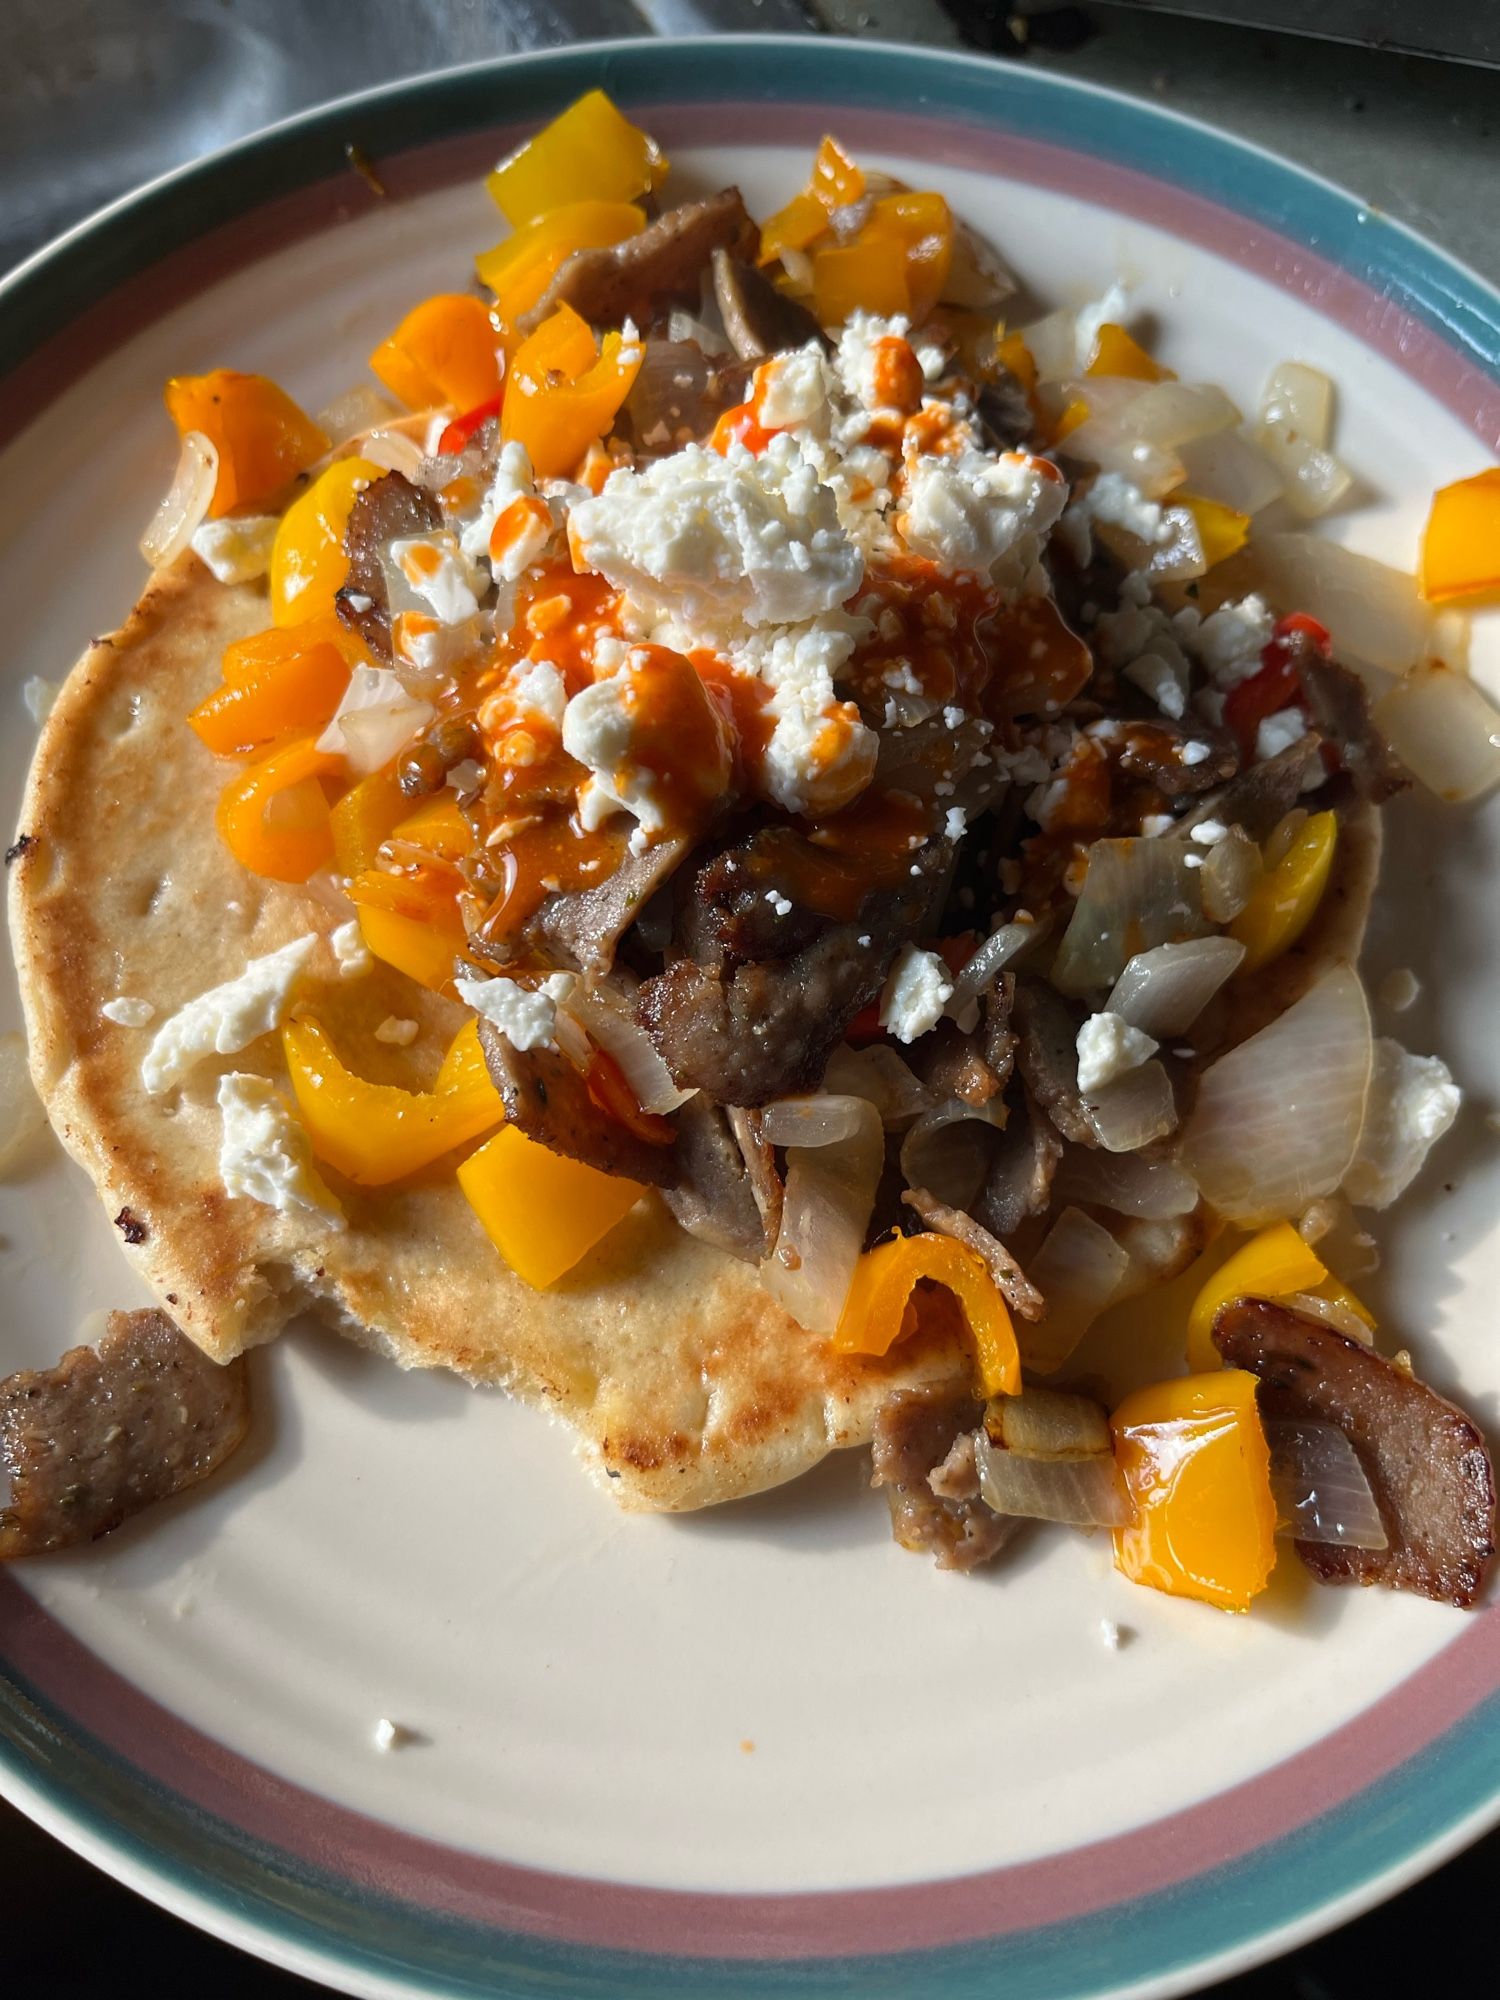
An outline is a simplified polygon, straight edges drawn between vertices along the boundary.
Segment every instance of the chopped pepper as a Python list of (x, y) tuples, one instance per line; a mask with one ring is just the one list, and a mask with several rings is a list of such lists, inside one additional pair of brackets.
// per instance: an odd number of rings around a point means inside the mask
[(363, 939), (371, 952), (432, 991), (450, 990), (455, 958), (464, 950), (467, 939), (458, 899), (464, 885), (460, 874), (445, 862), (398, 875), (374, 868), (351, 878), (348, 894), (356, 907)]
[(1113, 322), (1104, 322), (1100, 327), (1092, 355), (1085, 372), (1091, 376), (1121, 377), (1149, 382), (1176, 379), (1172, 371), (1163, 367), (1137, 343), (1125, 328)]
[(270, 590), (273, 621), (280, 626), (299, 624), (312, 618), (335, 617), (335, 597), (347, 577), (348, 564), (342, 541), (356, 496), (370, 483), (385, 476), (386, 468), (357, 456), (336, 460), (289, 508), (280, 522), (273, 547), (270, 570)]
[(514, 358), (512, 385), (501, 414), (502, 438), (525, 444), (537, 477), (563, 477), (574, 470), (590, 446), (607, 432), (636, 379), (644, 353), (639, 342), (626, 343), (620, 332), (607, 332), (601, 348), (580, 315), (563, 305), (522, 344)]
[(526, 1284), (543, 1291), (570, 1270), (622, 1220), (644, 1191), (641, 1185), (555, 1153), (508, 1125), (460, 1165), (457, 1178), (469, 1203), (507, 1264)]
[(832, 1344), (837, 1352), (883, 1355), (912, 1327), (908, 1309), (915, 1286), (926, 1278), (947, 1287), (961, 1304), (976, 1350), (983, 1395), (1018, 1394), (1021, 1384), (1019, 1352), (1009, 1312), (982, 1259), (973, 1250), (951, 1238), (933, 1232), (891, 1239), (860, 1257)]
[(475, 260), (479, 279), (496, 295), (496, 310), (506, 327), (515, 327), (523, 314), (537, 304), (560, 265), (577, 250), (611, 248), (645, 229), (645, 211), (631, 202), (579, 201), (546, 211)]
[(320, 781), (339, 772), (341, 759), (318, 750), (311, 735), (293, 740), (250, 766), (223, 789), (216, 812), (216, 829), (237, 860), (254, 874), (286, 882), (301, 882), (334, 856), (329, 804)]
[(302, 626), (273, 629), (226, 651), (235, 654), (234, 679), (229, 679), (227, 657), (225, 683), (188, 714), (188, 723), (208, 748), (221, 756), (247, 753), (291, 732), (320, 731), (332, 716), (350, 679), (350, 664), (343, 649), (321, 628)]
[(604, 91), (595, 88), (576, 101), (488, 175), (485, 184), (497, 206), (517, 230), (554, 208), (585, 201), (627, 203), (659, 186), (669, 166), (650, 136), (630, 123)]
[(1328, 1270), (1296, 1229), (1284, 1221), (1267, 1227), (1231, 1253), (1205, 1281), (1194, 1300), (1188, 1322), (1187, 1359), (1189, 1368), (1199, 1372), (1211, 1372), (1219, 1361), (1211, 1336), (1214, 1321), (1221, 1307), (1243, 1296), (1277, 1298), (1312, 1289), (1328, 1278)]
[(1244, 908), (1228, 927), (1228, 934), (1247, 948), (1236, 977), (1256, 971), (1288, 950), (1306, 929), (1326, 889), (1338, 840), (1338, 818), (1332, 810), (1313, 815), (1307, 820), (1279, 862), (1263, 874)]
[(375, 867), (381, 847), (397, 825), (409, 814), (411, 802), (401, 790), (394, 761), (357, 782), (332, 808), (332, 827), (338, 872), (351, 878)]
[(1271, 1491), (1268, 1449), (1256, 1402), (1257, 1377), (1244, 1370), (1226, 1369), (1162, 1382), (1125, 1398), (1112, 1417), (1117, 1462), (1134, 1512), (1131, 1522), (1115, 1531), (1115, 1566), (1132, 1581), (1229, 1610), (1244, 1611), (1266, 1584), (1275, 1560), (1275, 1507)]
[(501, 387), (500, 334), (483, 302), (467, 294), (439, 294), (416, 306), (370, 356), (371, 369), (385, 385), (414, 411), (445, 404), (464, 412), (499, 395)]
[(211, 519), (274, 494), (329, 450), (328, 436), (274, 382), (260, 375), (218, 369), (205, 375), (173, 377), (164, 389), (167, 407), (180, 436), (196, 430), (209, 439), (218, 452), (217, 480), (209, 512)]
[(1421, 548), (1420, 585), (1422, 596), (1435, 603), (1483, 596), (1500, 590), (1500, 468), (1492, 468), (1438, 490), (1434, 496)]
[(1185, 506), (1191, 514), (1198, 531), (1206, 566), (1210, 569), (1238, 551), (1248, 539), (1250, 528), (1249, 515), (1202, 496), (1179, 493), (1174, 498), (1174, 504)]

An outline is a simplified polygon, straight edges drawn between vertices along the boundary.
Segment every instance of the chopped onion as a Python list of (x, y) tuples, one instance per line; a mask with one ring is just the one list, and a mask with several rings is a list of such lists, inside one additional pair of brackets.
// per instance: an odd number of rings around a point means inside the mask
[(786, 1148), (827, 1146), (842, 1143), (867, 1126), (870, 1104), (864, 1097), (817, 1094), (780, 1100), (764, 1105), (761, 1114), (762, 1135), (769, 1144)]
[(612, 1056), (644, 1112), (660, 1115), (670, 1114), (698, 1092), (694, 1089), (680, 1089), (648, 1036), (622, 1007), (613, 1004), (605, 988), (586, 994), (580, 984), (569, 997), (566, 1008), (580, 1023), (595, 1043)]
[(1295, 432), (1309, 443), (1319, 447), (1327, 447), (1331, 441), (1333, 409), (1333, 382), (1327, 375), (1303, 363), (1289, 361), (1278, 365), (1267, 379), (1260, 406), (1259, 420)]
[(1161, 580), (1188, 580), (1205, 575), (1208, 566), (1196, 518), (1188, 508), (1172, 506), (1163, 509), (1162, 526), (1167, 531), (1165, 539), (1154, 546), (1146, 567), (1148, 575)]
[(1114, 1153), (1082, 1147), (1069, 1148), (1057, 1177), (1056, 1192), (1065, 1199), (1098, 1205), (1126, 1214), (1161, 1220), (1193, 1212), (1200, 1197), (1194, 1180), (1173, 1160), (1144, 1158), (1135, 1153)]
[(1195, 870), (1187, 869), (1185, 846), (1169, 839), (1100, 839), (1091, 845), (1084, 885), (1055, 959), (1051, 979), (1061, 992), (1077, 996), (1112, 985), (1135, 950), (1202, 935), (1205, 928)]
[(1039, 1323), (1017, 1329), (1024, 1364), (1035, 1372), (1049, 1374), (1064, 1364), (1084, 1334), (1115, 1297), (1127, 1274), (1131, 1257), (1108, 1230), (1074, 1206), (1064, 1208), (1029, 1265), (1028, 1276), (1047, 1301), (1047, 1311)]
[(1369, 1091), (1373, 1054), (1368, 1006), (1358, 975), (1343, 963), (1329, 972), (1286, 1012), (1213, 1064), (1201, 1077), (1197, 1100), (1183, 1135), (1180, 1156), (1209, 1203), (1228, 1221), (1261, 1223), (1300, 1213), (1312, 1198), (1338, 1188), (1355, 1157)]
[(1203, 937), (1165, 944), (1134, 955), (1126, 964), (1106, 1003), (1107, 1010), (1120, 1015), (1131, 1025), (1158, 1042), (1186, 1033), (1218, 990), (1237, 969), (1245, 954), (1244, 945), (1225, 937)]
[(902, 1198), (932, 1230), (960, 1242), (980, 1257), (1009, 1308), (1029, 1320), (1039, 1319), (1045, 1311), (1045, 1301), (1004, 1244), (965, 1211), (940, 1202), (925, 1188), (912, 1188)]
[(1323, 1298), (1313, 1293), (1290, 1293), (1277, 1301), (1293, 1311), (1321, 1321), (1347, 1337), (1369, 1345), (1372, 1339), (1372, 1328), (1351, 1306), (1341, 1300)]
[(359, 385), (342, 394), (319, 413), (315, 420), (318, 426), (328, 436), (331, 446), (338, 447), (363, 434), (399, 419), (400, 413), (392, 400), (368, 385)]
[(1252, 546), (1255, 568), (1267, 596), (1277, 604), (1308, 612), (1328, 627), (1341, 654), (1349, 654), (1371, 666), (1401, 673), (1425, 652), (1433, 613), (1419, 596), (1415, 577), (1319, 537), (1295, 531), (1257, 537)]
[(1203, 910), (1206, 917), (1214, 923), (1229, 923), (1246, 907), (1264, 872), (1264, 861), (1259, 847), (1244, 829), (1236, 825), (1229, 828), (1224, 837), (1208, 850), (1199, 874)]
[(988, 1441), (997, 1448), (1035, 1459), (1079, 1459), (1113, 1454), (1113, 1441), (1108, 1417), (1102, 1406), (1088, 1395), (1028, 1383), (1018, 1394), (995, 1396), (985, 1405), (984, 1430)]
[(997, 1513), (1015, 1517), (1045, 1520), (1082, 1527), (1112, 1527), (1124, 1525), (1130, 1518), (1129, 1504), (1112, 1453), (1080, 1458), (1035, 1458), (994, 1446), (982, 1432), (975, 1438), (975, 1460), (984, 1501)]
[(1066, 454), (1105, 471), (1113, 471), (1136, 486), (1147, 498), (1158, 499), (1181, 485), (1184, 475), (1182, 461), (1174, 452), (1152, 444), (1127, 430), (1113, 407), (1114, 399), (1103, 395), (1104, 387), (1118, 387), (1113, 378), (1093, 378), (1085, 385), (1078, 385), (1077, 394), (1089, 403), (1090, 415), (1066, 435), (1062, 446)]
[(836, 1329), (863, 1243), (885, 1157), (884, 1135), (876, 1109), (862, 1099), (848, 1098), (838, 1101), (858, 1107), (847, 1137), (819, 1145), (796, 1145), (788, 1150), (785, 1195), (780, 1228), (774, 1250), (760, 1268), (763, 1284), (800, 1325), (814, 1333), (830, 1334)]
[(1021, 337), (1036, 366), (1038, 382), (1046, 384), (1059, 383), (1076, 376), (1079, 366), (1076, 312), (1061, 308), (1019, 330)]
[(1393, 750), (1413, 775), (1445, 801), (1457, 803), (1477, 798), (1500, 781), (1500, 713), (1474, 680), (1437, 660), (1422, 660), (1374, 704), (1373, 718)]
[(29, 1068), (25, 1036), (15, 1032), (0, 1035), (0, 1169), (8, 1167), (26, 1144), (46, 1123), (46, 1113), (33, 1084)]
[(713, 414), (707, 396), (715, 371), (698, 341), (674, 338), (669, 341), (645, 340), (641, 366), (625, 406), (636, 441), (647, 450), (671, 450), (686, 436), (698, 437), (710, 428)]
[(360, 455), (375, 464), (400, 473), (409, 480), (416, 482), (424, 460), (424, 452), (417, 441), (394, 427), (384, 427), (369, 432), (360, 443)]
[[(1241, 413), (1223, 390), (1215, 385), (1162, 381), (1141, 388), (1122, 408), (1120, 421), (1127, 433), (1154, 447), (1173, 451), (1203, 438), (1227, 431), (1241, 422)], [(1087, 395), (1094, 385), (1092, 381), (1080, 391)]]
[(1263, 856), (1266, 867), (1274, 869), (1286, 857), (1305, 826), (1309, 817), (1306, 808), (1298, 806), (1290, 809), (1270, 832), (1266, 839)]
[(1162, 1063), (1150, 1060), (1082, 1098), (1084, 1113), (1104, 1149), (1113, 1154), (1129, 1154), (1176, 1129), (1178, 1113), (1170, 1080)]
[(941, 293), (941, 302), (971, 310), (991, 312), (1018, 290), (1017, 280), (996, 250), (967, 224), (957, 223), (953, 231), (952, 255)]
[(1271, 1482), (1279, 1530), (1305, 1542), (1380, 1551), (1390, 1544), (1370, 1482), (1348, 1435), (1338, 1425), (1299, 1419), (1271, 1419), (1264, 1424), (1271, 1465)]
[(831, 1057), (824, 1078), (824, 1087), (829, 1093), (862, 1097), (874, 1104), (886, 1128), (900, 1129), (932, 1106), (931, 1094), (901, 1057), (886, 1044), (878, 1043), (857, 1050), (841, 1044)]
[(171, 484), (138, 544), (142, 555), (154, 569), (174, 561), (187, 549), (195, 532), (207, 516), (216, 490), (218, 471), (218, 451), (212, 442), (200, 432), (190, 431), (182, 437), (177, 464)]
[(1433, 1144), (1453, 1126), (1462, 1097), (1445, 1064), (1438, 1058), (1413, 1056), (1392, 1039), (1380, 1038), (1374, 1043), (1374, 1058), (1366, 1113), (1355, 1156), (1343, 1180), (1343, 1193), (1356, 1205), (1381, 1209), (1395, 1201), (1420, 1171)]
[(1236, 428), (1191, 440), (1178, 448), (1185, 472), (1187, 486), (1192, 492), (1251, 516), (1282, 496), (1282, 477), (1263, 451)]
[(956, 1097), (922, 1114), (908, 1132), (899, 1151), (901, 1171), (907, 1187), (925, 1189), (952, 1208), (967, 1209), (982, 1188), (996, 1149), (995, 1134), (1003, 1129), (1007, 1118), (1003, 1102), (998, 1098), (977, 1108)]
[(666, 344), (673, 346), (695, 345), (703, 354), (724, 355), (730, 348), (722, 326), (711, 323), (708, 318), (674, 307), (668, 314)]
[(1040, 919), (1002, 924), (983, 941), (954, 979), (952, 994), (944, 1009), (945, 1014), (958, 1021), (965, 1032), (970, 1032), (977, 1023), (977, 1015), (969, 1020), (968, 1012), (990, 988), (1001, 970), (1044, 935), (1050, 926), (1050, 917), (1045, 915)]
[(392, 670), (361, 665), (355, 667), (339, 707), (317, 743), (318, 750), (346, 756), (352, 774), (366, 776), (385, 766), (436, 713), (430, 703), (412, 699)]

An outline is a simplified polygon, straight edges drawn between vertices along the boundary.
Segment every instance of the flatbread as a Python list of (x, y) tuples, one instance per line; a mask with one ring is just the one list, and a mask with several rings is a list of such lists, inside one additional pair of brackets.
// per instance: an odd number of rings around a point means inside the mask
[[(626, 1508), (688, 1510), (788, 1481), (834, 1449), (867, 1442), (875, 1410), (894, 1387), (951, 1376), (967, 1365), (962, 1344), (940, 1316), (887, 1362), (836, 1357), (769, 1298), (753, 1269), (683, 1234), (652, 1194), (554, 1290), (538, 1294), (506, 1268), (456, 1185), (452, 1158), (391, 1189), (359, 1189), (326, 1172), (348, 1218), (348, 1230), (227, 1195), (220, 1180), (217, 1078), (227, 1070), (256, 1071), (287, 1087), (276, 1036), (202, 1063), (174, 1093), (148, 1096), (139, 1069), (155, 1027), (188, 1000), (310, 928), (325, 937), (348, 913), (244, 872), (211, 831), (214, 805), (231, 767), (207, 753), (183, 718), (217, 683), (223, 646), (269, 623), (263, 589), (219, 585), (191, 554), (155, 577), (125, 627), (87, 652), (66, 683), (42, 734), (19, 824), (32, 841), (11, 867), (10, 911), (36, 1082), (58, 1136), (95, 1183), (131, 1260), (184, 1331), (217, 1360), (269, 1339), (304, 1309), (407, 1367), (443, 1365), (476, 1384), (495, 1384), (573, 1425), (586, 1460)], [(465, 1015), (386, 967), (346, 980), (321, 944), (299, 993), (353, 1068), (373, 1079), (423, 1087)], [(100, 1017), (101, 1003), (120, 995), (146, 999), (158, 1010), (152, 1028), (131, 1030)], [(389, 1015), (418, 1019), (423, 1033), (410, 1050), (377, 1043), (372, 1030)]]

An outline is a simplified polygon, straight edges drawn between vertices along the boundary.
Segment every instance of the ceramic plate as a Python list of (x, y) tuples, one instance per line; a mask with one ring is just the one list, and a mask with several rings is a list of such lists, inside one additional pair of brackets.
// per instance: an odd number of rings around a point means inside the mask
[[(947, 1578), (898, 1550), (854, 1456), (772, 1496), (691, 1519), (624, 1519), (581, 1477), (564, 1434), (493, 1395), (389, 1368), (311, 1331), (256, 1357), (258, 1441), (223, 1479), (88, 1550), (0, 1576), (0, 1766), (7, 1795), (83, 1853), (170, 1908), (277, 1962), (359, 1994), (1073, 1996), (1184, 1991), (1366, 1908), (1493, 1822), (1500, 1793), (1500, 1605), (1466, 1616), (1418, 1600), (1299, 1587), (1294, 1561), (1248, 1619), (1136, 1590), (1114, 1575), (1103, 1539), (1037, 1533), (981, 1580)], [(1340, 446), (1359, 475), (1362, 504), (1333, 525), (1352, 545), (1410, 567), (1431, 488), (1488, 464), (1500, 432), (1500, 300), (1439, 253), (1320, 181), (1156, 109), (1000, 64), (840, 42), (749, 40), (577, 49), (424, 79), (303, 117), (129, 199), (43, 256), (0, 292), (0, 600), (6, 605), (4, 787), (14, 803), (30, 748), (19, 683), (62, 674), (91, 634), (118, 623), (142, 582), (135, 542), (174, 462), (159, 392), (167, 374), (225, 364), (268, 372), (314, 409), (358, 374), (361, 358), (414, 297), (456, 285), (499, 230), (479, 175), (528, 129), (597, 82), (651, 126), (691, 187), (737, 181), (762, 213), (798, 185), (821, 132), (948, 200), (1004, 248), (1040, 300), (1080, 302), (1123, 274), (1171, 365), (1253, 402), (1269, 364), (1293, 354), (1327, 369), (1341, 385)], [(1494, 814), (1441, 814), (1410, 799), (1397, 806), (1368, 975), (1414, 965), (1425, 983), (1402, 1038), (1445, 1054), (1468, 1091), (1466, 1114), (1390, 1232), (1374, 1302), (1439, 1383), (1493, 1418), (1500, 1368), (1492, 1331), (1500, 1184), (1484, 1110), (1500, 1096), (1492, 1008), (1500, 834)], [(3, 1191), (4, 1366), (49, 1363), (96, 1309), (128, 1302), (131, 1281), (91, 1190), (48, 1140)], [(405, 1748), (379, 1755), (371, 1728), (384, 1715), (413, 1732)], [(378, 163), (383, 200), (345, 162), (352, 144)]]

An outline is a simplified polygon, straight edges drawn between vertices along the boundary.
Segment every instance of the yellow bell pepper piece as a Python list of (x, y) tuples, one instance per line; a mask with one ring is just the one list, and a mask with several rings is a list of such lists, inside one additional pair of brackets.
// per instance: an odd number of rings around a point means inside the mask
[(824, 135), (814, 159), (807, 192), (829, 212), (861, 200), (866, 190), (866, 181), (863, 171), (832, 135)]
[(1423, 538), (1420, 562), (1420, 591), (1428, 601), (1441, 602), (1481, 596), (1500, 590), (1500, 468), (1492, 468), (1436, 491)]
[(841, 323), (857, 309), (888, 316), (902, 313), (918, 323), (937, 303), (951, 263), (953, 230), (951, 214), (943, 197), (929, 193), (897, 193), (875, 200), (868, 222), (848, 244), (829, 244), (814, 253), (814, 305), (820, 320), (829, 325)]
[(762, 225), (758, 262), (763, 266), (775, 261), (786, 250), (802, 251), (810, 248), (829, 228), (829, 212), (813, 194), (805, 192), (795, 196)]
[(440, 294), (424, 301), (407, 314), (393, 334), (372, 352), (369, 365), (383, 384), (414, 411), (445, 404), (465, 413), (501, 394), (500, 334), (483, 302), (468, 294)]
[(1268, 1226), (1235, 1250), (1203, 1284), (1193, 1303), (1187, 1330), (1187, 1363), (1191, 1370), (1203, 1373), (1219, 1366), (1219, 1356), (1211, 1338), (1213, 1323), (1221, 1307), (1244, 1296), (1279, 1298), (1291, 1293), (1311, 1291), (1329, 1278), (1328, 1269), (1290, 1223), (1281, 1222)]
[(570, 308), (564, 305), (530, 336), (517, 351), (501, 416), (501, 438), (525, 444), (537, 477), (562, 477), (572, 472), (591, 445), (605, 435), (633, 385), (644, 354), (639, 341), (627, 344), (619, 332), (607, 333), (600, 349), (585, 322)]
[(358, 781), (333, 807), (331, 815), (336, 867), (340, 874), (350, 878), (375, 868), (381, 846), (408, 813), (411, 803), (399, 786), (395, 761)]
[(453, 792), (446, 788), (392, 828), (385, 839), (404, 848), (415, 848), (445, 861), (458, 861), (468, 854), (474, 843), (474, 834)]
[(1020, 1355), (1009, 1312), (982, 1259), (968, 1247), (940, 1234), (926, 1233), (908, 1237), (898, 1236), (860, 1256), (832, 1344), (836, 1352), (883, 1355), (915, 1324), (908, 1311), (915, 1285), (927, 1278), (952, 1291), (964, 1313), (978, 1356), (980, 1380), (985, 1396), (1020, 1393)]
[(471, 1017), (459, 1031), (445, 1056), (433, 1088), (439, 1095), (469, 1088), (477, 1089), (490, 1082), (490, 1075), (479, 1038), (477, 1017)]
[(504, 215), (517, 230), (552, 208), (589, 200), (629, 202), (661, 184), (669, 164), (648, 134), (631, 124), (602, 90), (594, 89), (580, 98), (486, 177), (486, 188)]
[(1088, 419), (1089, 406), (1086, 400), (1074, 397), (1065, 405), (1052, 426), (1051, 440), (1053, 444), (1059, 443)]
[(644, 1191), (641, 1185), (555, 1153), (508, 1125), (458, 1167), (458, 1183), (486, 1231), (510, 1268), (532, 1288), (546, 1290), (575, 1265), (623, 1219)]
[(320, 1024), (309, 1016), (285, 1023), (282, 1031), (283, 1047), (299, 1112), (315, 1156), (360, 1186), (382, 1186), (404, 1178), (489, 1131), (504, 1118), (503, 1101), (487, 1076), (466, 1071), (456, 1087), (428, 1092), (412, 1092), (366, 1080), (345, 1068)]
[(1239, 551), (1247, 541), (1250, 529), (1250, 516), (1205, 497), (1181, 493), (1173, 496), (1173, 504), (1185, 506), (1193, 516), (1203, 550), (1206, 566), (1210, 569)]
[(1222, 1370), (1212, 1374), (1183, 1377), (1146, 1388), (1125, 1399), (1112, 1417), (1117, 1461), (1134, 1512), (1131, 1522), (1115, 1531), (1115, 1564), (1128, 1579), (1174, 1595), (1193, 1598), (1227, 1610), (1244, 1611), (1266, 1584), (1275, 1560), (1275, 1507), (1271, 1492), (1268, 1448), (1256, 1403), (1257, 1377), (1244, 1370)]
[(1012, 332), (999, 339), (996, 349), (996, 359), (1021, 385), (1029, 396), (1037, 386), (1038, 372), (1035, 360), (1020, 333)]
[(1149, 382), (1176, 379), (1174, 373), (1157, 363), (1121, 325), (1106, 321), (1100, 327), (1093, 353), (1086, 370), (1087, 375), (1131, 378)]
[(270, 594), (273, 622), (279, 626), (293, 625), (314, 617), (334, 617), (334, 598), (346, 579), (348, 565), (342, 542), (354, 500), (365, 486), (385, 476), (386, 468), (357, 456), (337, 460), (290, 506), (280, 522), (273, 545), (270, 572)]
[(209, 512), (211, 519), (270, 497), (329, 450), (329, 437), (270, 378), (228, 370), (216, 370), (201, 376), (174, 377), (166, 384), (165, 401), (180, 436), (196, 430), (213, 442), (218, 454), (217, 478)]
[(334, 855), (329, 808), (322, 781), (337, 774), (339, 758), (317, 750), (312, 735), (291, 739), (241, 772), (222, 790), (215, 814), (216, 831), (233, 855), (250, 872), (273, 880), (301, 883)]
[(478, 278), (496, 294), (496, 307), (502, 322), (511, 327), (538, 302), (558, 267), (577, 250), (614, 247), (645, 228), (645, 212), (633, 203), (581, 201), (550, 210), (516, 231), (512, 236), (475, 259)]
[(430, 990), (440, 992), (452, 986), (454, 960), (464, 948), (466, 937), (461, 924), (437, 925), (385, 908), (360, 902), (356, 910), (363, 940), (371, 953)]
[(1251, 973), (1283, 954), (1297, 941), (1314, 915), (1328, 883), (1338, 837), (1336, 813), (1327, 811), (1309, 817), (1281, 860), (1263, 875), (1245, 907), (1228, 927), (1228, 935), (1247, 947), (1236, 977)]

